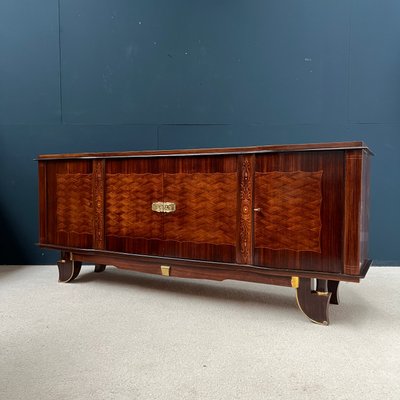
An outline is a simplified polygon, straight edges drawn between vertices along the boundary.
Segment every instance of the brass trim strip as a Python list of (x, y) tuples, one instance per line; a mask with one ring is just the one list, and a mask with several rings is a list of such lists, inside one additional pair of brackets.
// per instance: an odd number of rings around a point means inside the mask
[(299, 277), (295, 276), (294, 275), (291, 279), (291, 284), (292, 288), (298, 289), (299, 285)]

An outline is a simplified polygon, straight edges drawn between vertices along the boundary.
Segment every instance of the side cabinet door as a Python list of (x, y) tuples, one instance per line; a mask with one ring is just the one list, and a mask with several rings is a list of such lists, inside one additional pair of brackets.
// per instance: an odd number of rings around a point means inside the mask
[(164, 217), (164, 256), (230, 262), (235, 262), (237, 211), (237, 189), (238, 181), (236, 156), (220, 156), (208, 157), (198, 156), (196, 157), (169, 157), (165, 159), (164, 176), (164, 201), (173, 203), (177, 206), (174, 212), (166, 213)]
[(105, 229), (105, 249), (111, 251), (139, 254), (162, 255), (163, 250), (162, 241), (162, 232), (163, 214), (152, 211), (152, 203), (161, 202), (163, 197), (163, 184), (161, 164), (161, 159), (131, 158), (133, 159), (107, 159), (105, 165), (105, 189), (104, 193), (105, 213), (104, 223)]
[(254, 263), (260, 266), (342, 273), (344, 189), (344, 155), (342, 151), (315, 151), (311, 152), (279, 153), (256, 156), (255, 177), (254, 220)]
[(59, 245), (64, 247), (93, 248), (93, 223), (92, 162), (87, 160), (53, 160), (51, 161), (41, 161), (39, 165), (40, 171), (40, 224), (41, 230), (40, 239), (42, 244)]

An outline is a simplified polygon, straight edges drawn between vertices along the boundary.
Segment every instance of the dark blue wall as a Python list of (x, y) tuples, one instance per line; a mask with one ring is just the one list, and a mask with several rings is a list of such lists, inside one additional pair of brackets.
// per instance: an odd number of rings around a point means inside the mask
[(34, 159), (38, 154), (57, 152), (156, 149), (358, 140), (364, 140), (376, 154), (373, 160), (370, 253), (377, 263), (400, 263), (400, 243), (396, 229), (400, 224), (399, 200), (400, 194), (400, 23), (400, 2), (396, 0), (229, 0), (192, 2), (185, 0), (1, 0), (0, 5), (0, 216), (1, 232), (0, 263), (53, 263), (57, 255), (37, 249), (37, 174)]

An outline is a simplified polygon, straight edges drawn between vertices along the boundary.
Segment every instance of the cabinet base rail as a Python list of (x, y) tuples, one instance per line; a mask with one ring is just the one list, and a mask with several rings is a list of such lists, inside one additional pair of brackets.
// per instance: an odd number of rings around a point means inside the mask
[(324, 325), (329, 325), (329, 304), (339, 304), (338, 289), (340, 278), (332, 279), (325, 279), (318, 273), (313, 276), (286, 275), (286, 270), (282, 276), (279, 270), (272, 273), (268, 271), (252, 271), (250, 267), (246, 270), (227, 266), (226, 268), (213, 268), (211, 263), (208, 267), (189, 266), (181, 264), (166, 265), (165, 261), (161, 263), (133, 261), (130, 256), (126, 258), (91, 254), (77, 253), (61, 251), (61, 259), (57, 262), (59, 273), (59, 282), (70, 282), (78, 277), (83, 262), (95, 264), (94, 272), (99, 273), (104, 271), (107, 265), (112, 265), (118, 268), (170, 277), (174, 277), (222, 281), (227, 279), (260, 283), (291, 287), (296, 290), (296, 299), (298, 307), (313, 323)]

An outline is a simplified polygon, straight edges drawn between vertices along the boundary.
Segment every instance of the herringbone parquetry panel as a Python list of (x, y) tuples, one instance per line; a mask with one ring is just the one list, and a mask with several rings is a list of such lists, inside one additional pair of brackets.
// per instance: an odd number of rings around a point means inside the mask
[(261, 212), (256, 214), (255, 225), (255, 247), (277, 250), (287, 249), (297, 251), (311, 251), (320, 253), (321, 211), (322, 196), (321, 187), (322, 171), (312, 172), (294, 171), (296, 172), (278, 172), (256, 173), (256, 202), (256, 206), (261, 208)]
[(75, 174), (57, 174), (56, 179), (57, 214), (57, 231), (62, 232), (84, 234), (93, 234), (92, 182), (92, 174)]
[(162, 201), (162, 174), (152, 174), (148, 173), (140, 174), (131, 173), (129, 174), (107, 174), (106, 179), (106, 235), (110, 235), (122, 237), (153, 239), (151, 238), (162, 239), (162, 216), (158, 213), (153, 212), (151, 208), (153, 202)]
[(182, 242), (221, 244), (235, 245), (236, 241), (237, 173), (179, 173), (177, 174), (164, 174), (164, 201), (176, 203), (176, 211), (165, 216), (165, 227), (164, 231), (165, 239)]

